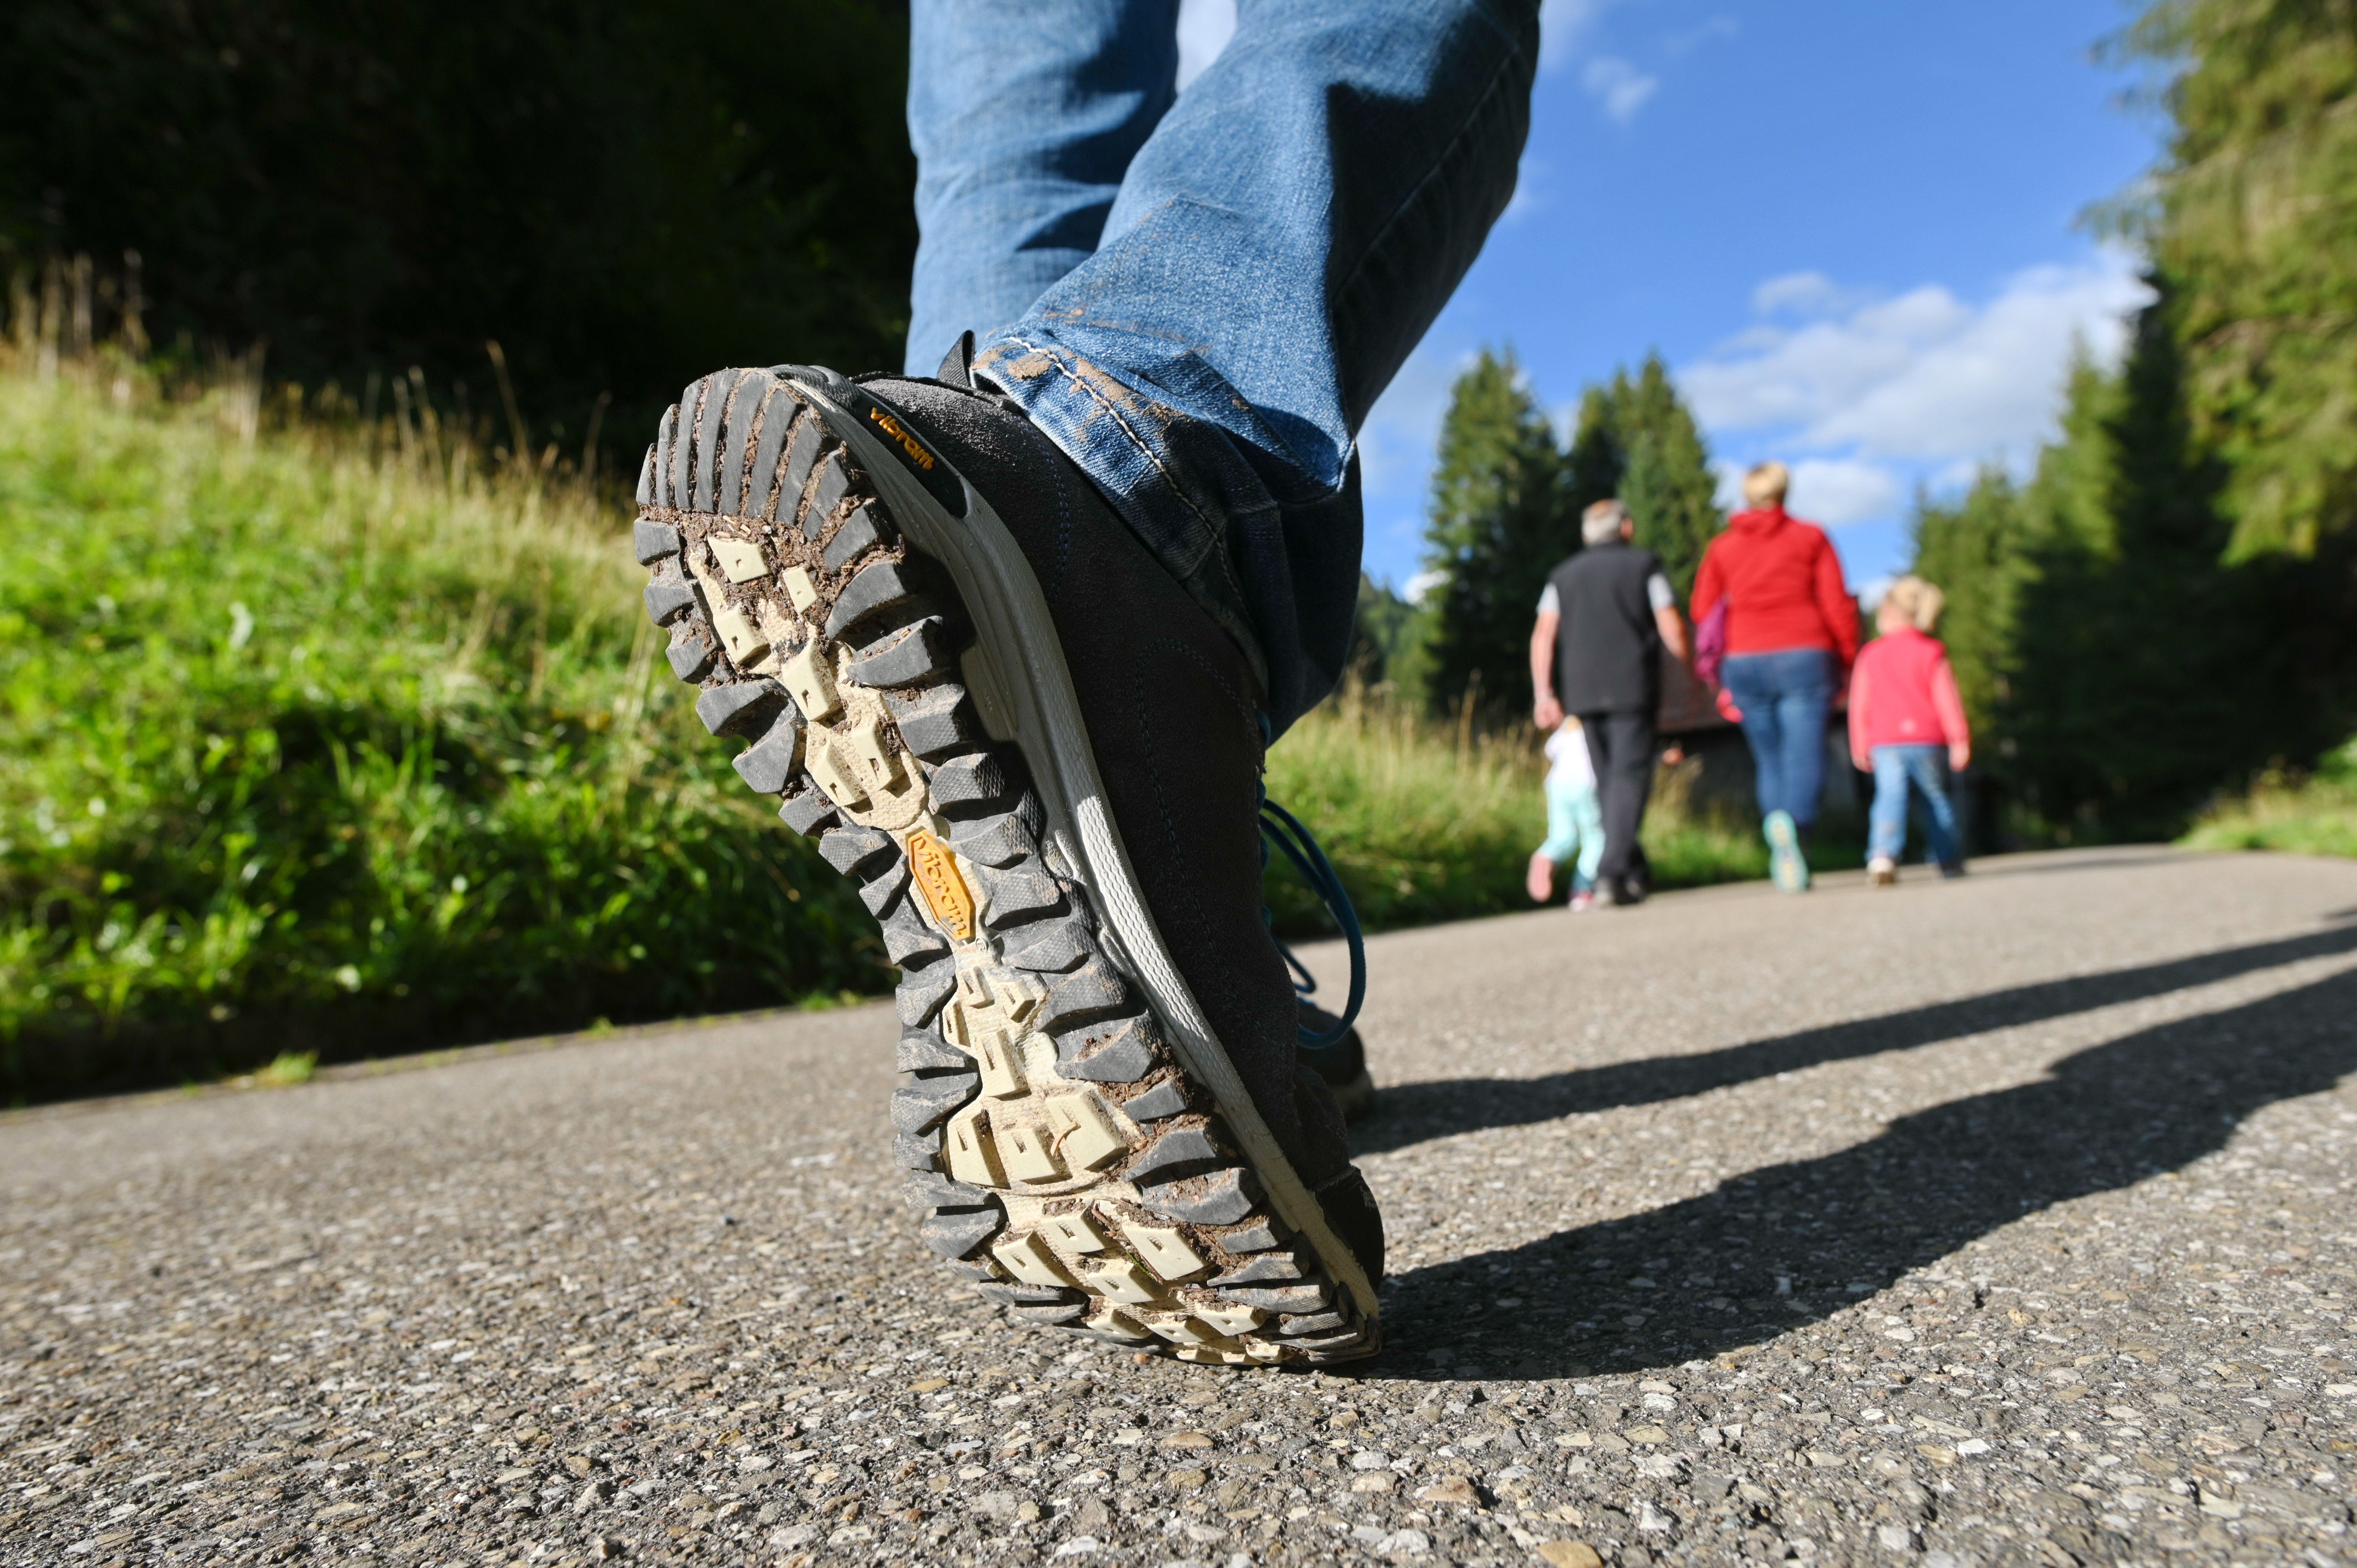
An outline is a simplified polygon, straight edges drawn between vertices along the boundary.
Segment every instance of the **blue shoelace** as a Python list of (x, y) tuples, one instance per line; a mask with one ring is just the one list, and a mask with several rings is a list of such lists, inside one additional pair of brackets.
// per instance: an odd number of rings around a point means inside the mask
[[(1268, 846), (1274, 843), (1318, 895), (1347, 940), (1351, 963), (1351, 982), (1345, 1008), (1334, 1028), (1321, 1033), (1297, 1024), (1297, 1042), (1304, 1048), (1315, 1049), (1337, 1044), (1349, 1033), (1362, 1004), (1366, 984), (1363, 934), (1348, 894), (1321, 848), (1308, 829), (1286, 809), (1268, 799), (1264, 779), (1256, 791), (1262, 842), (1259, 857), (1264, 872), (1268, 863)], [(1315, 993), (1316, 981), (1283, 942), (1275, 943), (1291, 973), (1297, 994), (1307, 996)], [(1270, 723), (1265, 714), (1260, 715), (1265, 746), (1269, 742)], [(1264, 905), (1262, 914), (1265, 924), (1273, 922), (1273, 912)]]

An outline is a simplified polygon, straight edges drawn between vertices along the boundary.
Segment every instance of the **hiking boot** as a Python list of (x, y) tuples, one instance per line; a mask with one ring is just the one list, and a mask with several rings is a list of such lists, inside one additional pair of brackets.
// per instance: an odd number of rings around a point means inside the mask
[(1763, 824), (1763, 833), (1770, 849), (1770, 869), (1772, 884), (1781, 891), (1796, 894), (1806, 891), (1810, 885), (1810, 871), (1800, 843), (1800, 832), (1791, 813), (1781, 809), (1768, 812)]
[(1363, 1045), (1355, 1026), (1342, 1026), (1342, 1020), (1304, 997), (1297, 1001), (1302, 1033), (1320, 1036), (1340, 1033), (1330, 1044), (1316, 1046), (1302, 1044), (1297, 1047), (1299, 1060), (1312, 1069), (1326, 1084), (1347, 1123), (1356, 1123), (1374, 1108), (1377, 1089), (1366, 1066)]
[(928, 1247), (1018, 1320), (1216, 1364), (1346, 1360), (1378, 1349), (1382, 1224), (1324, 1079), (1297, 1058), (1297, 1003), (1259, 908), (1264, 725), (1247, 658), (1009, 401), (970, 383), (961, 358), (952, 381), (847, 380), (810, 366), (722, 371), (691, 385), (663, 422), (642, 471), (634, 542), (674, 672), (703, 686), (695, 711), (710, 731), (745, 740), (736, 769), (859, 889), (901, 974), (895, 1150)]

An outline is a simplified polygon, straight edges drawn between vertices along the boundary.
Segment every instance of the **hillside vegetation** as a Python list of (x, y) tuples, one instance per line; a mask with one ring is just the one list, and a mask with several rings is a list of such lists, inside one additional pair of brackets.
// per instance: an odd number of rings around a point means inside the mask
[(0, 1043), (6, 1087), (18, 1095), (109, 1079), (201, 1076), (303, 1046), (338, 1054), (878, 988), (886, 975), (864, 912), (818, 856), (746, 794), (657, 656), (612, 505), (528, 475), (486, 472), (480, 451), (432, 419), (345, 434), (303, 423), (234, 384), (168, 403), (130, 368), (103, 373), (93, 364), (55, 375), (0, 373)]
[[(20, 1099), (102, 1083), (201, 1079), (308, 1050), (331, 1059), (470, 1039), (883, 991), (892, 975), (850, 886), (742, 787), (662, 660), (624, 548), (628, 512), (619, 499), (504, 465), (433, 412), (368, 426), (238, 378), (169, 396), (129, 360), (70, 359), (48, 374), (38, 354), (0, 362), (0, 1090)], [(1544, 830), (1534, 750), (1521, 742), (1468, 740), (1361, 695), (1313, 714), (1272, 756), (1271, 784), (1321, 835), (1374, 928), (1518, 908), (1523, 862)], [(1666, 884), (1757, 874), (1749, 843), (1663, 818), (1653, 844)], [(1281, 929), (1306, 937), (1330, 928), (1283, 864), (1269, 875)]]

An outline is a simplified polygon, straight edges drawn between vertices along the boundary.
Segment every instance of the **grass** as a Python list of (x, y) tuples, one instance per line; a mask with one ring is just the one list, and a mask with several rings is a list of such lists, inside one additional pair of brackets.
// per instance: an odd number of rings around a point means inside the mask
[(2313, 772), (2304, 775), (2277, 772), (2264, 776), (2244, 794), (2210, 808), (2180, 842), (2189, 848), (2211, 850), (2270, 850), (2309, 854), (2357, 857), (2357, 737), (2327, 756)]
[[(395, 417), (364, 424), (347, 402), (239, 381), (170, 388), (127, 360), (58, 361), (0, 348), (0, 1096), (15, 1099), (256, 1071), (267, 1082), (300, 1081), (318, 1063), (511, 1036), (780, 1003), (831, 1004), (890, 984), (879, 943), (851, 887), (742, 787), (661, 658), (625, 549), (627, 507), (561, 477), (553, 452), (522, 464), (437, 418), (418, 394)], [(1460, 739), (1355, 693), (1312, 714), (1272, 753), (1270, 789), (1320, 834), (1371, 928), (1523, 908), (1522, 866), (1544, 830), (1536, 747), (1519, 739)], [(1757, 841), (1678, 811), (1674, 774), (1647, 838), (1663, 886), (1760, 875)], [(1281, 929), (1306, 934), (1328, 928), (1299, 881), (1281, 864), (1269, 876)]]
[[(1461, 736), (1362, 692), (1347, 690), (1304, 719), (1270, 753), (1268, 793), (1309, 825), (1334, 863), (1364, 925), (1377, 929), (1530, 908), (1523, 885), (1528, 857), (1545, 836), (1544, 764), (1534, 735)], [(1754, 830), (1719, 822), (1688, 806), (1695, 762), (1663, 772), (1642, 835), (1659, 888), (1689, 886), (1764, 876), (1767, 853)], [(1281, 932), (1305, 936), (1330, 929), (1309, 891), (1289, 872), (1272, 868), (1267, 891)]]
[(128, 366), (39, 375), (22, 359), (0, 368), (0, 1085), (16, 1098), (108, 1082), (213, 1076), (309, 1048), (331, 1057), (877, 988), (889, 981), (870, 925), (845, 884), (743, 789), (661, 660), (625, 552), (626, 513), (578, 486), (505, 468), (425, 411), (368, 431), (259, 405), (233, 383), (175, 401)]

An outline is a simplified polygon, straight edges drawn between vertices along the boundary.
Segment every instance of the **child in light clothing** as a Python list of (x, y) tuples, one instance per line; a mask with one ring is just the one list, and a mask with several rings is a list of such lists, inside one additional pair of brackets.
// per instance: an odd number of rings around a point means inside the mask
[(1930, 635), (1944, 602), (1939, 588), (1911, 575), (1894, 583), (1877, 611), (1878, 637), (1860, 651), (1854, 669), (1849, 697), (1850, 749), (1855, 766), (1874, 775), (1875, 791), (1869, 820), (1868, 872), (1874, 886), (1895, 883), (1898, 860), (1904, 848), (1910, 792), (1922, 799), (1929, 855), (1946, 877), (1964, 870), (1954, 815), (1947, 793), (1945, 772), (1964, 770), (1970, 758), (1970, 736), (1958, 690), (1943, 644)]
[(1595, 908), (1594, 886), (1604, 849), (1603, 823), (1591, 757), (1579, 719), (1568, 716), (1545, 744), (1544, 752), (1551, 765), (1544, 785), (1548, 811), (1548, 837), (1529, 861), (1526, 886), (1532, 899), (1544, 903), (1552, 896), (1555, 868), (1577, 857), (1570, 908), (1579, 913)]

